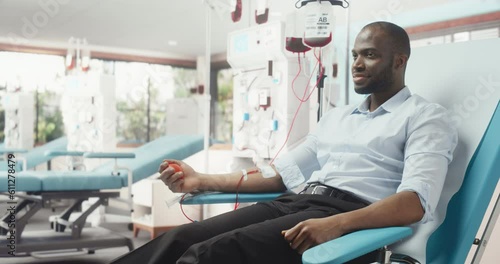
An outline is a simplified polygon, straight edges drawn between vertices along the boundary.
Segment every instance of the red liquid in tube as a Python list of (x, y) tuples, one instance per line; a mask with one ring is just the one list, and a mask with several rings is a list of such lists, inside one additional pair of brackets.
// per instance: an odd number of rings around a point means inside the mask
[(286, 50), (290, 51), (291, 52), (297, 52), (301, 53), (309, 51), (311, 48), (307, 46), (304, 45), (302, 41), (302, 38), (287, 37), (286, 40), (286, 47), (285, 45)]
[(332, 39), (332, 33), (330, 33), (329, 37), (319, 37), (305, 38), (304, 41), (305, 44), (310, 47), (323, 47), (330, 43)]

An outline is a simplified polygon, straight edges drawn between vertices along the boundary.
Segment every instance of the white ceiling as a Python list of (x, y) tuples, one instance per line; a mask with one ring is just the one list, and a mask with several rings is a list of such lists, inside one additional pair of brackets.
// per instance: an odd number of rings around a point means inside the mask
[[(97, 49), (127, 53), (148, 54), (163, 57), (192, 59), (205, 54), (206, 4), (201, 0), (87, 0), (83, 1), (59, 0), (0, 0), (0, 42), (33, 46), (66, 47), (69, 37), (85, 38)], [(229, 8), (224, 8), (230, 0), (211, 0), (212, 6), (212, 54), (223, 53), (226, 49), (226, 37), (228, 32), (254, 24), (253, 17), (256, 1), (243, 0), (243, 16), (240, 22), (234, 24), (230, 18)], [(351, 21), (357, 21), (373, 19), (382, 12), (397, 10), (406, 12), (458, 1), (455, 0), (357, 0), (351, 1)], [(284, 19), (285, 15), (293, 10), (296, 0), (268, 0), (271, 16), (270, 20)], [(346, 10), (336, 7), (337, 24), (344, 24)], [(172, 46), (167, 43), (172, 40), (176, 41), (178, 46)], [(393, 8), (393, 3), (399, 4), (398, 10)]]

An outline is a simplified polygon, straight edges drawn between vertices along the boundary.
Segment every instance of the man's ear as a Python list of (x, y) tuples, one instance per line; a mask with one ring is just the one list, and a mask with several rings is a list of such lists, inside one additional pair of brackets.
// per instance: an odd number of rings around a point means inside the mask
[(396, 54), (394, 57), (394, 65), (395, 69), (403, 68), (406, 67), (406, 64), (408, 60), (408, 56), (406, 54), (402, 54)]

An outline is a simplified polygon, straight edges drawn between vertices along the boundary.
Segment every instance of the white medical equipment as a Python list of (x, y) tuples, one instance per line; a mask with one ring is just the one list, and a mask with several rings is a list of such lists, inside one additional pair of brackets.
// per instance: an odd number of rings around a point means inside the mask
[(4, 130), (5, 136), (5, 148), (12, 149), (23, 149), (28, 150), (33, 148), (34, 142), (34, 119), (35, 113), (34, 104), (34, 95), (26, 93), (6, 93), (2, 99), (2, 104), (5, 110), (5, 126)]
[(285, 151), (308, 133), (309, 122), (308, 103), (303, 103), (297, 113), (294, 127), (288, 136), (293, 119), (300, 103), (292, 91), (292, 85), (298, 97), (302, 98), (307, 85), (307, 77), (303, 74), (299, 74), (293, 82), (299, 69), (297, 57), (285, 49), (284, 25), (280, 22), (272, 22), (233, 32), (229, 34), (227, 60), (237, 74), (234, 78), (233, 95), (233, 136), (234, 140), (233, 151), (235, 157), (270, 159), (274, 157), (286, 141), (283, 151)]
[(97, 152), (114, 151), (116, 147), (116, 111), (115, 88), (115, 81), (114, 76), (105, 75), (94, 73), (81, 73), (66, 77), (65, 104), (63, 107), (63, 115), (68, 141), (68, 151)]
[[(114, 76), (95, 73), (86, 73), (77, 71), (72, 74), (66, 76), (66, 87), (64, 95), (63, 115), (68, 141), (67, 150), (77, 152), (114, 152), (116, 148), (116, 115), (115, 82)], [(81, 156), (67, 156), (67, 160), (71, 169), (86, 170), (90, 170), (108, 161), (107, 159), (85, 159)], [(104, 220), (105, 210), (101, 205), (98, 210), (91, 215), (91, 221), (94, 227)], [(83, 206), (87, 206), (88, 202), (84, 202)], [(129, 200), (129, 207), (132, 205)], [(93, 202), (92, 198), (89, 202)]]

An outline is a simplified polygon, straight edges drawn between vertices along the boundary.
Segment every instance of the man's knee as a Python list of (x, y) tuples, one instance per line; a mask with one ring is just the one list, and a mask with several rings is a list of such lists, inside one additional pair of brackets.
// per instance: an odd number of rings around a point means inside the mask
[(170, 230), (155, 239), (156, 241), (151, 245), (155, 250), (151, 257), (150, 263), (175, 263), (189, 247), (201, 241), (206, 240), (210, 236), (203, 227), (197, 223), (192, 223), (194, 224), (183, 225)]
[(204, 240), (208, 239), (210, 236), (204, 228), (204, 227), (197, 223), (191, 223), (193, 224), (182, 225), (171, 230), (164, 234), (165, 237), (161, 240), (166, 240), (170, 243), (178, 243), (182, 245), (186, 248), (194, 244)]
[(238, 231), (234, 231), (229, 233), (220, 235), (210, 239), (189, 246), (182, 256), (179, 259), (176, 263), (181, 264), (208, 263), (206, 262), (215, 263), (219, 263), (216, 261), (223, 261), (229, 259), (233, 259), (235, 252), (241, 252), (234, 247), (238, 247), (239, 242), (233, 234)]

